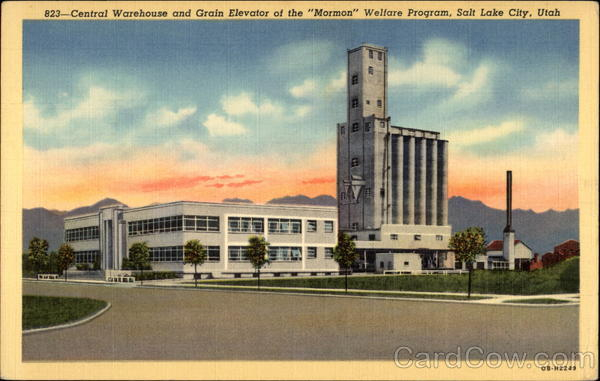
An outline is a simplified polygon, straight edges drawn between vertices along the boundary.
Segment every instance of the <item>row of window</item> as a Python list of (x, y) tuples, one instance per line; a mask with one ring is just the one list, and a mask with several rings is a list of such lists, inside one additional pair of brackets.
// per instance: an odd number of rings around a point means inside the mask
[[(377, 59), (381, 61), (383, 57), (383, 53), (381, 52), (377, 52)], [(374, 51), (369, 49), (368, 51), (369, 53), (369, 58), (372, 59), (374, 58)]]
[(179, 215), (177, 216), (173, 216), (149, 219), (128, 222), (128, 235), (131, 236), (166, 232), (181, 231), (215, 231), (215, 232), (219, 231), (219, 216), (185, 216)]
[[(355, 108), (359, 107), (359, 102), (358, 98), (353, 98), (351, 101), (351, 108)], [(382, 107), (382, 101), (383, 100), (379, 99), (377, 101), (377, 107)], [(365, 101), (367, 105), (370, 105), (370, 100), (367, 100)]]
[(93, 264), (96, 260), (99, 255), (99, 251), (97, 250), (90, 250), (88, 251), (78, 251), (74, 252), (75, 256), (75, 262), (79, 264), (82, 263), (86, 263)]
[[(150, 261), (155, 262), (182, 262), (184, 258), (184, 246), (169, 246), (167, 247), (154, 247), (150, 248)], [(206, 260), (210, 262), (216, 261), (216, 262), (220, 261), (220, 246), (205, 246), (207, 256)]]
[[(231, 233), (264, 233), (264, 219), (257, 217), (229, 217), (228, 222), (228, 231)], [(302, 233), (302, 221), (299, 219), (275, 218), (268, 218), (268, 229), (269, 233), (298, 234)], [(317, 220), (307, 220), (306, 232), (317, 232)], [(324, 233), (333, 233), (334, 228), (333, 221), (324, 221)]]
[[(270, 261), (298, 261), (302, 260), (302, 247), (275, 246), (271, 246), (268, 248), (269, 258)], [(247, 261), (247, 256), (246, 254), (247, 246), (228, 246), (228, 259), (231, 261)], [(317, 247), (307, 247), (306, 259), (317, 259)], [(324, 259), (333, 259), (333, 248), (327, 246), (324, 250)]]
[[(360, 126), (358, 122), (354, 122), (356, 123), (352, 123), (351, 130), (351, 132), (357, 132), (360, 130)], [(369, 122), (365, 122), (365, 132), (369, 132), (371, 128), (371, 123)], [(345, 133), (345, 127), (341, 126), (340, 130), (340, 134), (344, 135)], [(384, 128), (387, 126), (386, 125), (385, 121), (380, 121), (380, 127)]]
[(65, 230), (65, 242), (98, 239), (99, 237), (99, 230), (98, 226), (91, 226), (89, 227), (77, 228), (73, 229), (69, 229)]

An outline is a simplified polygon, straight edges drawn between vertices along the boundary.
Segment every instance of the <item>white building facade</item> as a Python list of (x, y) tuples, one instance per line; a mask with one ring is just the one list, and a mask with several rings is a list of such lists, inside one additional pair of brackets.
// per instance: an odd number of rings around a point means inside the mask
[(332, 207), (209, 203), (184, 201), (134, 208), (129, 208), (122, 205), (116, 205), (102, 208), (96, 213), (65, 218), (65, 241), (74, 248), (77, 263), (92, 263), (98, 257), (102, 270), (119, 270), (132, 244), (145, 241), (151, 250), (151, 263), (154, 270), (193, 273), (193, 266), (183, 263), (183, 247), (187, 241), (197, 239), (207, 248), (207, 260), (197, 271), (217, 277), (236, 275), (253, 272), (253, 268), (245, 258), (245, 248), (251, 235), (263, 236), (270, 243), (269, 252), (270, 265), (263, 269), (267, 272), (308, 273), (324, 273), (338, 271), (338, 265), (333, 259), (333, 249), (337, 242), (337, 208)]
[(387, 112), (387, 48), (369, 44), (364, 44), (348, 51), (347, 94), (347, 122), (337, 124), (337, 193), (340, 230), (346, 232), (354, 238), (365, 269), (379, 271), (376, 259), (377, 253), (417, 253), (421, 256), (423, 269), (453, 268), (453, 256), (447, 251), (452, 228), (448, 224), (448, 141), (441, 139), (438, 132), (393, 126)]

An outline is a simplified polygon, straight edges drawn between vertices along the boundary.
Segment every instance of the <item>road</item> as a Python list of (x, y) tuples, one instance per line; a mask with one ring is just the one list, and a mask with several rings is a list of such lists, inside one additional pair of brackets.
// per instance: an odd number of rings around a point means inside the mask
[(109, 301), (113, 306), (108, 312), (88, 323), (76, 327), (23, 336), (23, 361), (62, 360), (378, 360), (393, 359), (397, 348), (401, 346), (410, 347), (412, 354), (402, 350), (402, 357), (412, 357), (419, 352), (429, 353), (466, 351), (469, 347), (477, 346), (487, 353), (526, 353), (531, 357), (541, 351), (551, 354), (559, 352), (570, 353), (578, 350), (578, 306), (544, 307), (511, 306), (418, 301), (250, 293), (226, 291), (139, 288), (95, 285), (23, 282), (23, 294), (86, 297)]

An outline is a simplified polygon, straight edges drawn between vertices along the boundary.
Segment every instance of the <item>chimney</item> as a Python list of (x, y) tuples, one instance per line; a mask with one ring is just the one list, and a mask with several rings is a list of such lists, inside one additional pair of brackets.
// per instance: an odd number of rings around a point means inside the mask
[(506, 225), (504, 232), (515, 232), (512, 228), (512, 171), (508, 170), (506, 173), (507, 177), (506, 178)]
[(503, 233), (503, 256), (505, 260), (509, 262), (509, 270), (515, 270), (515, 249), (514, 245), (515, 241), (514, 239), (515, 235), (512, 225), (512, 171), (507, 171), (506, 185), (507, 189), (506, 195), (507, 207), (506, 215), (507, 217), (507, 221), (506, 226)]

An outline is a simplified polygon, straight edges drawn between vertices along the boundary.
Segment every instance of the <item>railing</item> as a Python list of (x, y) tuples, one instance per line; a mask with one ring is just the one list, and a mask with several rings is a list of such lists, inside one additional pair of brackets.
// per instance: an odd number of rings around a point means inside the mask
[(38, 280), (53, 280), (58, 279), (58, 275), (56, 274), (38, 274), (37, 277)]
[(130, 276), (126, 275), (119, 275), (115, 276), (108, 276), (106, 279), (107, 282), (124, 283), (134, 283), (135, 281), (135, 277)]

